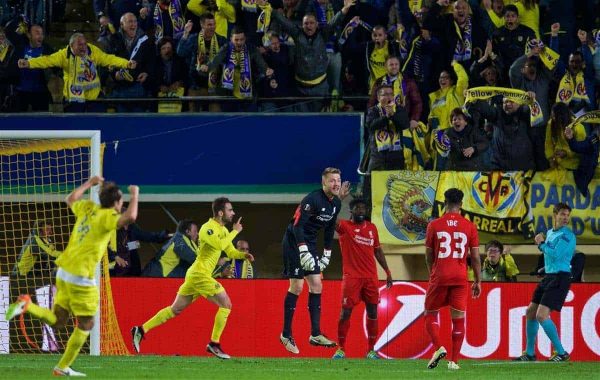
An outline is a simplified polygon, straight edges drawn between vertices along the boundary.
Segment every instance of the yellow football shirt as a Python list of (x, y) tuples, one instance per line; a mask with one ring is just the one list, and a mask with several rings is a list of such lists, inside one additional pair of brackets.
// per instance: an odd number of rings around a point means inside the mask
[(232, 243), (233, 239), (237, 236), (238, 232), (235, 230), (229, 231), (212, 217), (209, 221), (202, 225), (200, 229), (199, 236), (198, 255), (190, 270), (201, 272), (212, 277), (212, 272), (215, 267), (220, 256), (223, 251), (230, 257), (236, 259), (241, 259), (245, 258), (245, 253), (237, 250)]
[(102, 208), (97, 204), (89, 200), (79, 200), (71, 205), (71, 209), (77, 219), (72, 231), (67, 247), (63, 254), (56, 260), (56, 264), (61, 268), (71, 274), (88, 278), (94, 278), (96, 266), (106, 252), (112, 233), (117, 230), (117, 225), (120, 215), (117, 211), (111, 208)]

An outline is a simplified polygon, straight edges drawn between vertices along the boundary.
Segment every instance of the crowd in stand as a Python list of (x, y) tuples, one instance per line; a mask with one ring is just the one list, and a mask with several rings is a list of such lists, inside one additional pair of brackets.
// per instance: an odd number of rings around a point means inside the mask
[[(595, 89), (600, 85), (600, 58), (599, 5), (597, 1), (521, 0), (182, 0), (135, 1), (131, 0), (93, 1), (101, 34), (96, 42), (87, 41), (83, 34), (74, 33), (66, 46), (56, 52), (44, 42), (44, 28), (1, 5), (3, 26), (0, 32), (0, 89), (5, 111), (48, 110), (47, 76), (63, 71), (65, 110), (72, 112), (103, 111), (110, 103), (93, 101), (102, 98), (126, 99), (111, 106), (121, 113), (161, 109), (161, 103), (130, 100), (161, 97), (200, 96), (202, 101), (179, 102), (179, 109), (194, 111), (365, 111), (370, 160), (364, 160), (364, 170), (392, 169), (517, 170), (560, 168), (575, 171), (579, 189), (585, 194), (598, 164), (598, 124), (573, 123), (575, 117), (598, 108)], [(299, 97), (290, 106), (289, 97)]]

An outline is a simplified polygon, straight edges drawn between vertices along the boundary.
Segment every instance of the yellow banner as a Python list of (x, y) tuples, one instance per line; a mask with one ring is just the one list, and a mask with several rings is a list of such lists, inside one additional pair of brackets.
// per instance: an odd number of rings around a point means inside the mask
[(380, 240), (384, 244), (407, 245), (415, 245), (424, 243), (426, 228), (428, 223), (431, 219), (436, 189), (440, 172), (417, 171), (374, 171), (372, 175), (372, 200), (373, 204), (372, 221), (378, 228)]
[(559, 202), (566, 203), (572, 208), (570, 226), (578, 239), (578, 244), (596, 242), (600, 239), (600, 177), (597, 169), (595, 178), (590, 183), (588, 187), (591, 195), (584, 197), (576, 188), (572, 171), (549, 171), (537, 173), (532, 180), (530, 202), (534, 217), (536, 231), (547, 231), (552, 225), (553, 206)]
[(462, 213), (465, 217), (476, 224), (478, 231), (501, 235), (520, 234), (526, 237), (533, 236), (533, 216), (527, 201), (531, 179), (534, 172), (442, 172), (436, 194), (436, 198), (433, 215), (436, 217), (444, 213), (444, 192), (450, 188), (457, 188), (463, 191), (464, 195)]

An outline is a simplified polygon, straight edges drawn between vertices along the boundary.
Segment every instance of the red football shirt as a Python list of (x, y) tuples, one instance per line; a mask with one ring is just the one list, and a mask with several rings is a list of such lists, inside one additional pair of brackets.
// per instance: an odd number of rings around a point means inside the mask
[(344, 277), (359, 278), (377, 278), (377, 272), (374, 253), (376, 248), (380, 247), (378, 234), (376, 226), (370, 222), (366, 221), (360, 224), (356, 224), (349, 220), (340, 220), (337, 229), (342, 257), (342, 269)]
[(430, 222), (427, 227), (426, 240), (426, 248), (433, 248), (434, 256), (430, 277), (430, 284), (449, 285), (460, 285), (467, 282), (467, 265), (466, 263), (470, 248), (479, 247), (479, 241), (476, 226), (471, 222), (458, 213), (447, 213), (439, 218)]

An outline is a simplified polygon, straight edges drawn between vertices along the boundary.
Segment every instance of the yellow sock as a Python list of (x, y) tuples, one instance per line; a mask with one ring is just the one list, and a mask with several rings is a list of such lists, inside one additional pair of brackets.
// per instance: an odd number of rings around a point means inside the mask
[(232, 309), (223, 308), (219, 308), (215, 316), (214, 324), (211, 337), (211, 342), (219, 343), (222, 334), (226, 325), (228, 317)]
[(59, 369), (65, 369), (68, 367), (70, 367), (78, 355), (82, 347), (86, 341), (89, 335), (89, 331), (81, 330), (80, 328), (76, 327), (73, 331), (68, 341), (65, 351), (58, 364)]
[(53, 311), (49, 309), (45, 308), (31, 302), (27, 308), (27, 313), (29, 313), (38, 319), (42, 321), (51, 326), (55, 324), (57, 318)]
[(154, 316), (149, 320), (142, 325), (143, 329), (145, 333), (149, 332), (150, 330), (163, 324), (175, 316), (170, 306), (169, 306), (159, 311), (159, 312)]

